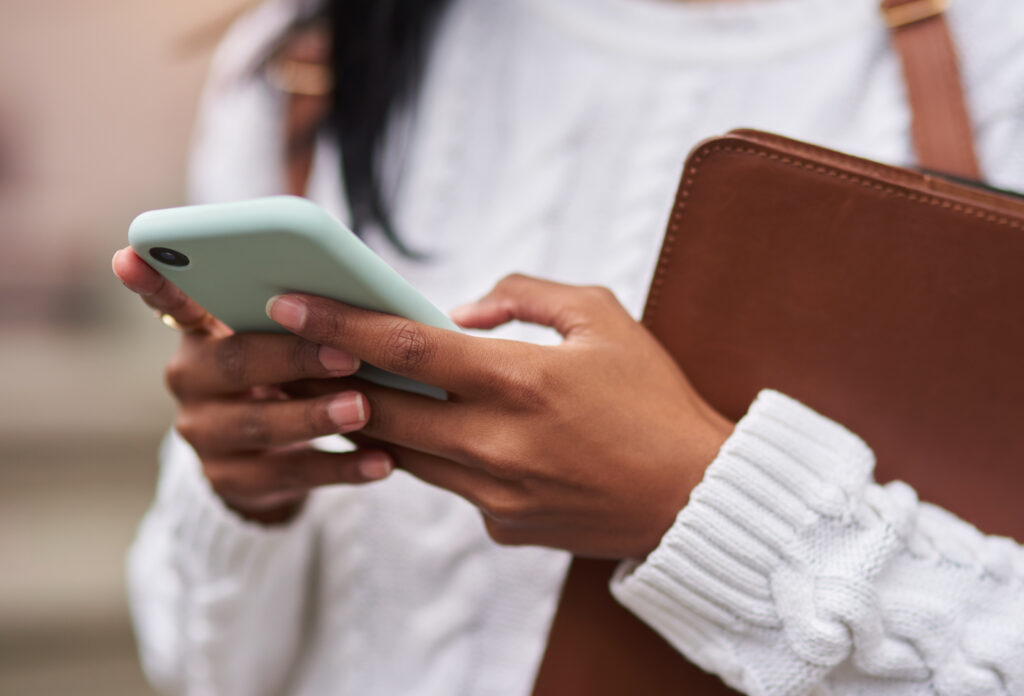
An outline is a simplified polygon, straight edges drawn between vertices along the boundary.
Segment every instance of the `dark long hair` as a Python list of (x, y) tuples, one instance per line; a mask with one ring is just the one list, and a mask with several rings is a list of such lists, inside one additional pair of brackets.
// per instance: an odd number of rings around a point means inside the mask
[(436, 22), (449, 0), (331, 0), (325, 9), (332, 35), (332, 67), (335, 86), (326, 125), (337, 137), (342, 155), (342, 172), (354, 229), (361, 234), (371, 227), (378, 227), (399, 250), (410, 253), (396, 233), (382, 186), (379, 157), (391, 115), (414, 97), (421, 78), (429, 42)]

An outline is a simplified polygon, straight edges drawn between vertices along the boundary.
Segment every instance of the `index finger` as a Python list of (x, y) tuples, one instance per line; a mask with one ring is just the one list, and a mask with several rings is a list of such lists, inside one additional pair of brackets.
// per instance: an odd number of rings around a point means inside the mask
[(379, 368), (457, 393), (468, 391), (486, 382), (493, 351), (489, 345), (494, 341), (471, 337), (456, 331), (438, 328), (393, 315), (358, 308), (317, 296), (290, 294), (272, 298), (268, 305), (268, 316), (288, 330), (313, 342), (341, 349)]
[(145, 303), (162, 314), (170, 315), (179, 325), (193, 332), (212, 332), (226, 328), (204, 308), (156, 271), (137, 255), (133, 249), (127, 247), (117, 251), (112, 258), (112, 269), (115, 274), (130, 291), (137, 293)]

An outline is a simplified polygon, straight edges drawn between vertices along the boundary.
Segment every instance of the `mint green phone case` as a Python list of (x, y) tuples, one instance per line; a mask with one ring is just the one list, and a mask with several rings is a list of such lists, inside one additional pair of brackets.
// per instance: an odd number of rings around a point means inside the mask
[[(323, 296), (364, 308), (397, 315), (443, 329), (458, 330), (457, 326), (329, 213), (308, 200), (292, 196), (277, 196), (237, 202), (180, 207), (146, 212), (135, 218), (129, 229), (130, 245), (141, 258), (237, 332), (281, 332), (285, 331), (265, 315), (265, 305), (270, 297), (292, 291)], [(444, 391), (365, 365), (358, 375), (377, 383), (444, 398)]]

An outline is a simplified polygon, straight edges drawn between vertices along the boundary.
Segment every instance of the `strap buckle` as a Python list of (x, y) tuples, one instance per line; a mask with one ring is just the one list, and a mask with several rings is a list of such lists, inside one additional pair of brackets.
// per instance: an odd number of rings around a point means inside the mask
[(895, 29), (919, 22), (942, 14), (949, 8), (951, 0), (911, 0), (898, 4), (885, 4), (882, 9), (886, 23), (890, 29)]

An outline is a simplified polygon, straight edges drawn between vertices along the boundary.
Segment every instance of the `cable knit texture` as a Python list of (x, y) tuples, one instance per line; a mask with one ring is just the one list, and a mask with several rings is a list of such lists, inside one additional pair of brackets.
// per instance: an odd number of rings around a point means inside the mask
[[(382, 161), (398, 233), (430, 261), (406, 259), (372, 233), (366, 241), (439, 307), (447, 310), (478, 297), (509, 271), (611, 288), (635, 317), (642, 309), (685, 153), (700, 139), (742, 125), (770, 130), (885, 162), (912, 164), (908, 111), (900, 69), (874, 0), (751, 0), (744, 2), (670, 2), (659, 0), (454, 0), (438, 27), (415, 108), (399, 117)], [(656, 553), (643, 565), (623, 569), (614, 592), (690, 658), (750, 694), (1024, 694), (1020, 551), (1012, 542), (984, 537), (962, 522), (916, 500), (906, 485), (875, 486), (868, 449), (842, 429), (773, 394), (760, 399)], [(163, 471), (156, 502), (141, 526), (128, 563), (131, 599), (146, 673), (167, 693), (224, 696), (316, 695), (505, 696), (530, 693), (569, 557), (551, 549), (499, 547), (487, 537), (478, 510), (399, 471), (376, 485), (318, 489), (299, 518), (284, 528), (261, 528), (240, 520), (213, 495), (189, 446), (172, 436), (162, 454)], [(255, 71), (263, 55), (292, 20), (318, 0), (271, 0), (254, 8), (225, 38), (213, 62), (196, 129), (189, 190), (195, 203), (273, 194), (281, 188), (281, 99)], [(993, 184), (1024, 190), (1024, 6), (1021, 0), (958, 0), (950, 12), (960, 46), (982, 164)], [(344, 220), (348, 214), (335, 144), (325, 137), (315, 152), (309, 196)], [(502, 338), (557, 341), (552, 331), (512, 322), (494, 333)]]
[[(162, 456), (176, 460), (177, 466), (162, 469), (158, 498), (141, 525), (139, 537), (147, 542), (136, 546), (129, 563), (129, 585), (133, 603), (145, 602), (150, 611), (134, 613), (136, 632), (140, 639), (140, 657), (154, 683), (169, 692), (223, 696), (242, 696), (279, 691), (300, 643), (300, 614), (306, 591), (312, 546), (308, 513), (302, 514), (290, 524), (270, 529), (241, 520), (217, 498), (199, 472), (199, 463), (187, 444), (173, 431), (164, 442)], [(247, 588), (245, 611), (238, 612), (238, 588)], [(268, 673), (276, 676), (276, 683), (261, 683)], [(245, 650), (223, 650), (230, 645), (252, 646)]]
[(615, 596), (664, 635), (689, 658), (745, 693), (764, 695), (805, 693), (820, 683), (826, 693), (938, 694), (945, 696), (1024, 693), (1024, 552), (1009, 539), (985, 537), (971, 526), (934, 507), (919, 503), (912, 489), (899, 481), (883, 487), (872, 482), (873, 454), (858, 437), (778, 392), (763, 392), (728, 441), (657, 550), (640, 566), (623, 564), (612, 583)]

